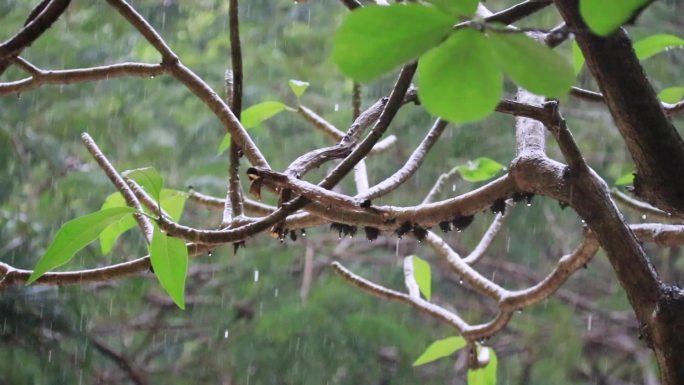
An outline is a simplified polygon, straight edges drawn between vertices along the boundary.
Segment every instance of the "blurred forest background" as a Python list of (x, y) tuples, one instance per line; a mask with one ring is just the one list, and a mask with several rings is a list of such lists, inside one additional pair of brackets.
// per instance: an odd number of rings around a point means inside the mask
[[(384, 302), (344, 283), (327, 265), (338, 259), (359, 274), (397, 289), (403, 289), (402, 258), (413, 253), (431, 261), (435, 276), (433, 301), (454, 305), (467, 320), (483, 320), (495, 310), (495, 304), (480, 301), (429, 250), (414, 241), (389, 234), (371, 243), (362, 236), (341, 239), (327, 228), (307, 230), (307, 236), (283, 242), (263, 236), (249, 241), (236, 255), (229, 246), (191, 260), (187, 289), (187, 310), (180, 311), (165, 294), (152, 274), (115, 282), (68, 287), (15, 287), (0, 294), (0, 384), (123, 384), (127, 383), (204, 384), (465, 384), (466, 357), (454, 357), (413, 369), (411, 364), (430, 342), (453, 335), (455, 331), (402, 305)], [(149, 79), (127, 78), (65, 86), (50, 86), (0, 99), (0, 260), (21, 268), (32, 268), (62, 222), (97, 210), (114, 188), (82, 147), (80, 133), (89, 132), (119, 170), (153, 166), (165, 177), (167, 187), (224, 196), (228, 154), (216, 155), (224, 130), (208, 109), (183, 86), (168, 76)], [(579, 272), (553, 298), (516, 316), (505, 330), (487, 342), (499, 355), (499, 384), (654, 384), (657, 371), (649, 350), (637, 342), (638, 324), (606, 260), (599, 254), (585, 270)], [(240, 8), (245, 75), (244, 107), (268, 100), (297, 104), (286, 83), (291, 78), (311, 83), (301, 102), (343, 129), (351, 123), (351, 84), (329, 60), (333, 34), (347, 10), (336, 0), (246, 0)], [(131, 61), (160, 62), (158, 54), (105, 2), (73, 1), (65, 15), (22, 55), (43, 69), (66, 69)], [(512, 208), (506, 226), (483, 261), (484, 272), (508, 288), (525, 287), (541, 277), (579, 240), (579, 218), (570, 210), (562, 210), (555, 201), (540, 199)], [(230, 60), (227, 0), (148, 0), (131, 2), (162, 35), (187, 65), (219, 92)], [(510, 116), (494, 115), (480, 123), (448, 128), (416, 176), (380, 203), (419, 204), (441, 173), (483, 155), (507, 165), (515, 154), (513, 120)], [(566, 118), (589, 162), (609, 184), (634, 168), (604, 106), (568, 99), (563, 106)], [(301, 153), (331, 143), (296, 114), (286, 111), (249, 131), (273, 167), (280, 171)], [(389, 130), (400, 139), (394, 148), (367, 160), (372, 185), (401, 166), (433, 121), (421, 107), (410, 105), (402, 109)], [(656, 2), (629, 31), (635, 39), (659, 32), (684, 36), (684, 4), (673, 0)], [(67, 268), (90, 267), (129, 260), (146, 253), (141, 235), (131, 230), (103, 257), (97, 243), (80, 252)], [(657, 91), (670, 86), (684, 86), (684, 52), (673, 50), (643, 62)], [(0, 39), (5, 40), (20, 28), (35, 2), (26, 0), (0, 1)], [(494, 214), (482, 212), (468, 230), (444, 235), (457, 251), (471, 250)], [(684, 264), (678, 249), (647, 250), (668, 281), (680, 282)], [(182, 222), (218, 226), (221, 215), (187, 201)], [(363, 106), (368, 106), (390, 90), (394, 77), (389, 75), (363, 89)], [(552, 6), (520, 24), (550, 28), (561, 21)], [(440, 197), (466, 192), (478, 185), (452, 177)], [(517, 3), (511, 0), (488, 0), (487, 7), (497, 11)], [(3, 82), (26, 77), (14, 67), (3, 74)], [(595, 90), (589, 74), (579, 74), (577, 84)], [(339, 188), (351, 192), (354, 184), (349, 179)], [(560, 160), (554, 143), (549, 144), (549, 153)], [(570, 56), (570, 43), (557, 48)], [(320, 177), (326, 169), (311, 174), (310, 181)], [(647, 220), (633, 215), (631, 222)]]

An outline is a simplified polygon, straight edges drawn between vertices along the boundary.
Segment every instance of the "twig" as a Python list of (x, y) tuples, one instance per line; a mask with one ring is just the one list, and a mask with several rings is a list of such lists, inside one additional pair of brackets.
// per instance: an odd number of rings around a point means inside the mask
[(478, 272), (467, 264), (453, 249), (446, 244), (443, 239), (432, 232), (428, 231), (424, 239), (425, 243), (429, 245), (436, 253), (447, 261), (452, 269), (457, 273), (462, 280), (470, 285), (479, 292), (489, 297), (499, 301), (506, 296), (507, 291), (498, 285), (483, 276)]
[(478, 244), (468, 256), (463, 259), (464, 262), (470, 265), (477, 263), (484, 255), (484, 254), (491, 244), (503, 225), (507, 216), (508, 210), (503, 213), (498, 213), (487, 230), (478, 243)]
[(12, 94), (34, 89), (46, 84), (70, 84), (82, 82), (102, 80), (125, 76), (148, 77), (153, 77), (164, 74), (168, 72), (168, 67), (161, 64), (129, 63), (124, 63), (105, 66), (76, 69), (62, 70), (42, 70), (32, 65), (28, 62), (24, 60), (19, 60), (25, 70), (33, 72), (32, 76), (27, 78), (11, 82), (0, 83), (0, 95)]
[(665, 221), (672, 223), (681, 223), (682, 219), (673, 216), (659, 209), (654, 207), (647, 203), (633, 198), (622, 192), (616, 188), (612, 188), (611, 193), (612, 197), (616, 200), (616, 202), (638, 213), (638, 214), (647, 215)]
[(25, 48), (29, 46), (45, 32), (64, 12), (70, 3), (70, 0), (43, 0), (30, 14), (24, 27), (13, 36), (6, 41), (0, 44), (0, 75), (4, 72), (14, 57), (18, 56)]
[(177, 56), (168, 46), (152, 26), (124, 0), (107, 0), (130, 24), (140, 32), (153, 47), (159, 51), (163, 59), (162, 63), (169, 66), (171, 74), (197, 96), (217, 117), (242, 149), (252, 165), (261, 167), (270, 168), (268, 163), (243, 126), (223, 100), (199, 77), (180, 62)]
[(90, 135), (84, 132), (81, 136), (82, 142), (113, 184), (122, 195), (129, 206), (135, 208), (138, 212), (134, 213), (134, 217), (144, 234), (146, 240), (149, 244), (152, 238), (153, 228), (148, 218), (142, 214), (143, 209), (138, 199), (121, 176), (101, 151)]
[(438, 140), (441, 135), (448, 124), (445, 120), (438, 119), (420, 144), (418, 145), (404, 165), (391, 176), (371, 188), (365, 194), (360, 194), (362, 199), (374, 199), (380, 196), (383, 196), (397, 188), (413, 175), (421, 165), (425, 157), (432, 147)]

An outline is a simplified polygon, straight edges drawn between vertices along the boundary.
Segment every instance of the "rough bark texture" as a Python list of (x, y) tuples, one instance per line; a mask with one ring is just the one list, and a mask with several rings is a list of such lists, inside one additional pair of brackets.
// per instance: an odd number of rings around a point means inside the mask
[(577, 0), (556, 0), (556, 5), (571, 30), (577, 31), (576, 38), (586, 60), (587, 65), (597, 82), (618, 129), (624, 139), (637, 168), (637, 177), (635, 181), (635, 191), (636, 195), (667, 212), (684, 215), (684, 179), (676, 177), (684, 167), (684, 142), (665, 113), (632, 48), (632, 44), (625, 31), (621, 29), (605, 38), (590, 33), (579, 13)]
[[(634, 52), (631, 43), (623, 29), (603, 39), (589, 32), (579, 13), (577, 0), (555, 0), (555, 4), (569, 27), (577, 33), (577, 41), (584, 54), (587, 64), (605, 97), (606, 103), (636, 165), (635, 193), (659, 208), (677, 215), (684, 215), (684, 179), (677, 177), (684, 167), (684, 143), (665, 113)], [(641, 336), (654, 351), (660, 368), (661, 380), (664, 385), (684, 385), (684, 337), (681, 332), (684, 328), (684, 293), (681, 288), (661, 282), (631, 231), (627, 229), (607, 194), (607, 189), (588, 173), (570, 170), (568, 178), (578, 180), (571, 182), (574, 197), (581, 197), (582, 201), (570, 202), (596, 234), (631, 302), (641, 326)]]

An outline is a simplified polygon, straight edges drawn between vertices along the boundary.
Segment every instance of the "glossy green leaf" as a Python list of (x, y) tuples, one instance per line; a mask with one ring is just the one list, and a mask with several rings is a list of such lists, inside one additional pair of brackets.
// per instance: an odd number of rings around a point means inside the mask
[(147, 168), (142, 168), (124, 171), (122, 175), (133, 180), (139, 184), (155, 201), (159, 202), (159, 198), (164, 182), (161, 176), (154, 167), (145, 167)]
[(307, 82), (293, 79), (288, 80), (288, 84), (290, 88), (297, 98), (299, 99), (307, 89), (311, 83)]
[(155, 226), (153, 238), (149, 248), (151, 264), (154, 272), (162, 286), (179, 308), (185, 309), (184, 295), (185, 289), (185, 283), (188, 267), (188, 252), (184, 241), (176, 238), (171, 237), (162, 232)]
[(114, 207), (83, 216), (66, 222), (57, 232), (53, 241), (36, 265), (26, 284), (29, 284), (33, 282), (45, 273), (70, 261), (77, 252), (96, 239), (103, 230), (111, 224), (119, 221), (122, 217), (129, 216), (136, 210), (128, 207)]
[(412, 258), (413, 270), (413, 274), (420, 291), (427, 300), (430, 300), (431, 296), (431, 269), (429, 263), (423, 259), (419, 257), (414, 255)]
[(468, 162), (464, 165), (457, 166), (456, 168), (459, 172), (465, 181), (478, 182), (490, 179), (505, 167), (503, 165), (489, 158), (481, 157)]
[(662, 90), (658, 95), (661, 101), (666, 103), (670, 103), (672, 104), (680, 102), (684, 97), (684, 87), (671, 87)]
[(576, 41), (577, 40), (573, 40), (572, 45), (572, 57), (574, 72), (577, 76), (581, 70), (585, 62), (585, 59), (581, 50), (579, 46)]
[(623, 175), (617, 179), (614, 183), (617, 186), (629, 185), (633, 184), (634, 180), (634, 175), (635, 171), (632, 171), (628, 173)]
[(494, 350), (490, 348), (479, 347), (479, 357), (487, 356), (488, 354), (489, 363), (483, 368), (472, 370), (468, 370), (468, 376), (467, 385), (496, 385), (497, 377), (497, 371), (498, 361)]
[(428, 0), (428, 2), (432, 4), (444, 12), (455, 15), (460, 16), (471, 16), (476, 11), (479, 1), (480, 0)]
[(334, 36), (332, 58), (344, 74), (358, 81), (367, 82), (400, 65), (417, 58), (423, 53), (439, 44), (451, 32), (455, 19), (433, 7), (428, 7), (416, 4), (397, 4), (388, 6), (369, 6), (350, 12)]
[(580, 0), (580, 12), (585, 22), (593, 32), (601, 36), (607, 36), (616, 30), (623, 24), (629, 20), (644, 6), (653, 0)]
[(533, 93), (555, 98), (559, 98), (565, 96), (574, 82), (575, 74), (571, 65), (562, 55), (546, 46), (537, 42), (523, 33), (489, 33), (487, 36), (495, 58), (500, 68), (517, 84)]
[[(99, 239), (102, 253), (107, 255), (112, 249), (114, 244), (121, 234), (138, 225), (133, 216), (125, 216), (118, 221), (113, 223), (100, 233)], [(179, 221), (182, 214), (187, 196), (185, 192), (169, 189), (162, 189), (160, 195), (160, 202), (162, 209), (175, 221)], [(123, 197), (120, 193), (116, 192), (107, 197), (100, 210), (103, 210), (112, 207), (125, 207), (126, 203)]]
[(502, 75), (493, 58), (487, 41), (481, 33), (469, 28), (464, 28), (454, 33), (441, 45), (425, 54), (418, 63), (418, 70), (419, 98), (429, 112), (455, 123), (462, 123), (480, 120), (492, 112), (500, 100), (502, 93)]
[(684, 47), (684, 40), (674, 35), (664, 34), (660, 34), (647, 37), (635, 42), (633, 46), (639, 60), (644, 60), (661, 52), (675, 48), (680, 48)]
[(466, 340), (462, 337), (451, 337), (433, 342), (416, 360), (413, 364), (413, 366), (419, 366), (436, 360), (445, 357), (449, 356), (466, 346)]
[[(291, 108), (281, 102), (275, 101), (267, 101), (250, 106), (250, 107), (241, 112), (241, 122), (244, 128), (247, 129), (255, 127), (264, 121), (272, 117), (285, 110)], [(230, 133), (226, 133), (218, 147), (218, 155), (220, 155), (229, 148), (231, 137)], [(293, 80), (290, 80), (290, 87), (292, 88), (292, 84)], [(306, 87), (303, 88), (300, 92), (303, 93)], [(293, 91), (296, 95), (297, 93), (293, 87)]]
[(264, 121), (276, 115), (286, 109), (287, 109), (287, 105), (277, 101), (268, 101), (260, 103), (251, 106), (242, 112), (241, 119), (243, 127), (247, 129), (255, 127)]

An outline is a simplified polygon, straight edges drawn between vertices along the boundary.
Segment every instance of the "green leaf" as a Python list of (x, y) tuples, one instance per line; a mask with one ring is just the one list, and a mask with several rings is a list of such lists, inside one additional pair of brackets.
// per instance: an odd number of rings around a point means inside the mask
[(368, 6), (355, 10), (348, 15), (334, 36), (332, 58), (333, 62), (338, 65), (344, 74), (358, 81), (367, 82), (402, 64), (415, 59), (428, 50), (436, 46), (451, 32), (454, 18), (441, 12), (435, 8), (412, 4), (396, 4), (388, 6)]
[(445, 357), (449, 356), (467, 345), (464, 337), (450, 337), (448, 338), (433, 342), (416, 360), (413, 364), (414, 367), (422, 365), (436, 360)]
[(629, 20), (643, 7), (653, 0), (580, 0), (580, 13), (586, 23), (593, 32), (601, 36), (607, 36), (616, 30), (623, 24)]
[(674, 104), (684, 99), (684, 87), (671, 87), (662, 90), (658, 95), (662, 102)]
[(478, 182), (490, 179), (505, 167), (503, 165), (489, 158), (481, 157), (468, 162), (464, 165), (457, 166), (456, 168), (459, 172), (465, 181)]
[(414, 277), (419, 288), (424, 297), (429, 301), (431, 297), (431, 269), (429, 263), (423, 259), (419, 257), (414, 255), (412, 257), (413, 271)]
[(57, 232), (53, 241), (36, 265), (26, 284), (29, 284), (33, 282), (45, 273), (70, 261), (77, 252), (96, 239), (105, 228), (123, 217), (128, 216), (136, 210), (129, 207), (114, 207), (83, 216), (66, 222)]
[(629, 185), (633, 184), (634, 180), (634, 175), (635, 171), (632, 171), (628, 173), (623, 175), (617, 179), (614, 183), (617, 186)]
[(260, 103), (251, 106), (242, 112), (241, 119), (244, 128), (247, 129), (255, 127), (264, 121), (287, 109), (287, 105), (277, 101), (268, 101)]
[(684, 40), (676, 36), (667, 34), (660, 34), (654, 35), (642, 39), (636, 42), (633, 46), (639, 60), (643, 60), (662, 52), (674, 48), (679, 48), (684, 47)]
[[(125, 216), (102, 231), (99, 238), (102, 254), (108, 254), (112, 249), (114, 244), (121, 234), (135, 227), (137, 224), (133, 216)], [(182, 214), (187, 196), (185, 192), (169, 189), (162, 189), (160, 195), (160, 202), (161, 206), (174, 221), (179, 221)], [(103, 210), (112, 207), (124, 207), (127, 205), (123, 197), (120, 193), (116, 192), (107, 197), (100, 210)]]
[(489, 355), (489, 363), (483, 368), (472, 370), (468, 370), (468, 376), (467, 385), (496, 385), (497, 377), (497, 371), (498, 361), (495, 353), (493, 349), (489, 348), (478, 347), (480, 358), (483, 353)]
[[(241, 122), (244, 128), (247, 129), (255, 127), (266, 120), (289, 108), (288, 106), (283, 103), (276, 101), (267, 101), (250, 106), (250, 107), (241, 112)], [(220, 155), (229, 148), (231, 137), (230, 133), (226, 133), (218, 147), (218, 155)], [(290, 80), (290, 87), (292, 88), (292, 82), (299, 82), (295, 80)], [(305, 86), (300, 92), (303, 93), (306, 88)], [(293, 87), (293, 92), (297, 93)]]
[(159, 202), (160, 193), (164, 182), (161, 176), (154, 167), (146, 167), (137, 169), (124, 171), (122, 175), (131, 179), (138, 183), (155, 201)]
[(539, 43), (522, 33), (488, 33), (488, 39), (493, 53), (500, 68), (517, 84), (533, 93), (555, 98), (559, 98), (565, 96), (574, 82), (575, 74), (571, 65), (562, 55), (546, 46)]
[(572, 42), (572, 55), (573, 67), (575, 75), (579, 74), (585, 62), (585, 59), (581, 50), (575, 39)]
[(162, 232), (155, 226), (153, 238), (149, 248), (151, 264), (155, 274), (162, 286), (179, 308), (185, 309), (184, 295), (185, 289), (185, 283), (188, 267), (188, 252), (184, 241), (176, 238), (171, 237)]
[(428, 2), (432, 4), (444, 12), (447, 13), (459, 16), (471, 16), (476, 11), (479, 1), (480, 0), (428, 0)]
[(493, 111), (500, 100), (502, 93), (502, 74), (494, 62), (487, 40), (481, 33), (469, 28), (464, 28), (453, 33), (446, 42), (425, 54), (419, 62), (418, 67), (419, 98), (427, 110), (431, 113), (456, 123), (462, 123), (480, 120)]
[(308, 82), (292, 79), (288, 80), (288, 84), (290, 88), (297, 98), (298, 99), (301, 97), (308, 87), (309, 87), (310, 83)]

